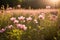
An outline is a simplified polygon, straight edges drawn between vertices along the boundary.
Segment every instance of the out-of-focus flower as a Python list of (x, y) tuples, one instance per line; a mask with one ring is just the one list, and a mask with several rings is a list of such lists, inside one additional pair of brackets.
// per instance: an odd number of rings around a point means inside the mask
[(23, 29), (22, 24), (17, 24), (17, 28), (18, 28), (22, 29), (22, 27)]
[(20, 20), (24, 20), (26, 18), (22, 16), (21, 16), (17, 18)]
[(20, 22), (18, 20), (14, 20), (15, 25), (16, 24)]
[(8, 8), (6, 9), (8, 10), (12, 10), (14, 8), (10, 7)]
[(46, 6), (47, 9), (50, 9), (52, 7), (50, 6)]
[(42, 15), (39, 15), (38, 17), (39, 19), (43, 19), (46, 18)]
[(14, 8), (10, 7), (9, 6), (9, 10), (12, 10)]
[(2, 28), (2, 31), (5, 31), (7, 29)]
[(13, 26), (14, 25), (9, 25), (7, 28), (11, 29)]
[(17, 18), (13, 17), (9, 19), (12, 21), (17, 20), (15, 19)]
[(19, 28), (23, 30), (27, 30), (27, 27), (26, 26), (21, 24), (17, 24), (17, 28)]
[(23, 29), (24, 31), (28, 29), (27, 28), (24, 24), (23, 26)]
[(40, 15), (45, 15), (45, 13), (43, 12), (41, 12)]
[(29, 17), (25, 19), (28, 21), (31, 21), (32, 19), (33, 18)]
[(34, 22), (37, 23), (39, 22), (35, 19)]
[(1, 31), (0, 29), (0, 33), (3, 33), (2, 29)]
[(21, 5), (17, 5), (18, 8), (21, 8)]
[(9, 10), (5, 11), (7, 13), (11, 13), (11, 11), (7, 11)]
[(0, 33), (2, 33), (7, 29), (2, 28), (0, 31)]
[(51, 17), (50, 15), (50, 20), (54, 21), (57, 20), (57, 16), (53, 15)]

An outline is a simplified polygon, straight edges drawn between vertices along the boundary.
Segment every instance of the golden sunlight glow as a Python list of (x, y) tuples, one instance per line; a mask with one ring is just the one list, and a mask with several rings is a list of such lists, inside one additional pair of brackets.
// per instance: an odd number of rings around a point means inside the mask
[(60, 0), (50, 0), (51, 2), (56, 3)]

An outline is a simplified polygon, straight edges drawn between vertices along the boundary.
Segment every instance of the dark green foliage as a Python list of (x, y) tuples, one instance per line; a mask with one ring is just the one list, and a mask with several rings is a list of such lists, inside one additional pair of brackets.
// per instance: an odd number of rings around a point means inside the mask
[(15, 7), (16, 5), (21, 4), (22, 0), (0, 0), (0, 7), (1, 9), (2, 5), (4, 5), (6, 9), (7, 5), (9, 5), (11, 7)]

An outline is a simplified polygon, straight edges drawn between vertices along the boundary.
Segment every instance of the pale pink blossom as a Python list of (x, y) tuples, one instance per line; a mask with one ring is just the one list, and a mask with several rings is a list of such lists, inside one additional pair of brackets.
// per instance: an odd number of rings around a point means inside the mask
[(20, 20), (24, 20), (26, 18), (22, 16), (21, 16), (17, 18)]
[(0, 33), (2, 33), (7, 29), (2, 28), (0, 31)]
[(39, 19), (43, 19), (46, 18), (42, 15), (39, 15), (38, 17)]
[(12, 10), (12, 7), (8, 7), (10, 8), (7, 8), (7, 10)]
[(19, 28), (23, 30), (27, 30), (27, 27), (25, 25), (21, 24), (17, 24), (17, 28)]
[(10, 7), (8, 8), (6, 9), (8, 10), (12, 10), (14, 8)]
[(47, 9), (50, 9), (52, 7), (50, 6), (46, 6)]
[(45, 14), (46, 13), (42, 12), (39, 14), (45, 16)]
[(0, 29), (0, 33), (3, 33), (2, 29), (1, 31)]
[(11, 11), (7, 10), (8, 11), (4, 11), (7, 13), (11, 13)]
[(17, 5), (18, 8), (21, 8), (21, 5)]
[(24, 31), (27, 30), (27, 27), (24, 26), (23, 29)]
[(13, 17), (9, 19), (12, 21), (17, 20), (15, 19), (17, 18)]
[(14, 25), (9, 25), (8, 27), (10, 30), (13, 26)]
[(7, 29), (2, 28), (2, 31), (5, 31)]
[(31, 21), (32, 19), (33, 18), (29, 17), (25, 19), (28, 21)]
[(37, 23), (39, 22), (35, 19), (34, 22)]
[(16, 24), (20, 22), (18, 20), (14, 20), (15, 25)]
[(17, 28), (18, 28), (22, 29), (22, 27), (23, 29), (22, 24), (17, 24)]

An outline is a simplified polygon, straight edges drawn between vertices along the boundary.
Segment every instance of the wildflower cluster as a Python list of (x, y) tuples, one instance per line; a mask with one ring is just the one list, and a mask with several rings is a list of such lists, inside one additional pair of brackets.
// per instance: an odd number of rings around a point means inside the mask
[[(6, 28), (3, 28), (0, 30), (1, 33), (3, 33), (6, 30), (7, 27), (9, 29), (13, 28), (15, 24), (16, 28), (21, 29), (21, 30), (27, 30), (27, 28), (25, 24), (26, 24), (26, 22), (33, 22), (35, 23), (38, 24), (38, 23), (41, 23), (38, 21), (38, 18), (39, 20), (45, 20), (46, 17), (45, 17), (45, 13), (42, 12), (42, 13), (39, 14), (37, 18), (34, 17), (34, 20), (33, 17), (30, 16), (29, 17), (20, 16), (16, 18), (16, 17), (11, 17), (10, 20), (13, 24), (7, 26)], [(56, 15), (50, 15), (50, 16), (47, 16), (51, 21), (56, 21), (58, 17)], [(20, 22), (23, 22), (23, 23), (20, 23)], [(24, 25), (23, 23), (25, 23)], [(14, 25), (13, 25), (14, 24)], [(28, 24), (27, 24), (28, 25)]]

